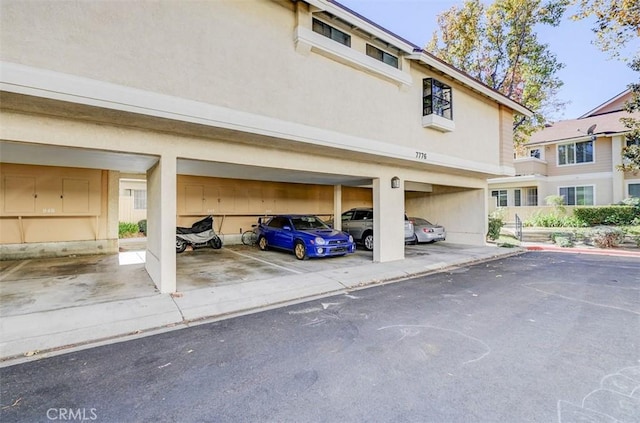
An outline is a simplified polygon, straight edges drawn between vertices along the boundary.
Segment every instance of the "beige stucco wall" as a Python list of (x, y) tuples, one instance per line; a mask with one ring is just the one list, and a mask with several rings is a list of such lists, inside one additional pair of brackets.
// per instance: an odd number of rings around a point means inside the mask
[(435, 193), (406, 192), (406, 215), (424, 218), (435, 224), (443, 225), (447, 230), (447, 241), (479, 244), (484, 243), (487, 226), (486, 215), (477, 213), (473, 206), (485, 201), (486, 187), (473, 189), (461, 189), (440, 187)]
[[(497, 104), (448, 79), (419, 65), (408, 65), (413, 84), (407, 87), (358, 70), (313, 51), (305, 55), (295, 50), (293, 38), (296, 22), (295, 4), (289, 2), (255, 1), (131, 2), (126, 7), (114, 2), (25, 2), (13, 0), (1, 3), (2, 60), (213, 104), (412, 148), (420, 152), (444, 154), (475, 162), (495, 165), (508, 164), (504, 159), (510, 144), (504, 129), (512, 124), (509, 110), (499, 111)], [(435, 77), (452, 86), (456, 129), (448, 134), (421, 126), (422, 79), (426, 77)], [(354, 47), (365, 45), (354, 36)], [(302, 14), (302, 19), (311, 19), (310, 15)]]

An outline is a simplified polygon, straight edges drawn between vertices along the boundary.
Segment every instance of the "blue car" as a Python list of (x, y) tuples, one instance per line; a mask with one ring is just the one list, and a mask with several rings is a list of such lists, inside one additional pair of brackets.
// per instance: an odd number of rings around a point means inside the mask
[(308, 215), (278, 215), (257, 226), (258, 245), (261, 250), (266, 250), (270, 248), (293, 251), (297, 259), (302, 260), (311, 257), (318, 257), (339, 256), (355, 252), (356, 248), (352, 236), (346, 233), (332, 229), (316, 216)]

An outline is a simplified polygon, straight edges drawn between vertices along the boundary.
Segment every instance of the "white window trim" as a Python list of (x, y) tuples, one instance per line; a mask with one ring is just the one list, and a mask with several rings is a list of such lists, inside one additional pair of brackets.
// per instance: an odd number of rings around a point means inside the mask
[[(409, 73), (391, 66), (367, 55), (363, 52), (353, 49), (302, 26), (299, 26), (295, 29), (294, 40), (298, 49), (301, 45), (315, 50), (335, 60), (360, 70), (368, 71), (392, 81), (400, 85), (411, 86), (413, 82)], [(398, 56), (399, 65), (400, 67), (402, 58)]]
[[(555, 153), (556, 161), (556, 166), (559, 167), (582, 166), (587, 165), (591, 165), (596, 163), (596, 141), (591, 139), (587, 139), (585, 140), (581, 140), (556, 144), (556, 155)], [(559, 155), (559, 148), (560, 146), (573, 144), (574, 146), (578, 143), (589, 142), (587, 141), (591, 141), (593, 146), (593, 160), (590, 162), (576, 163), (572, 163), (560, 164)], [(574, 149), (575, 152), (575, 146)]]
[(450, 132), (455, 130), (455, 122), (452, 120), (443, 117), (434, 113), (427, 115), (422, 117), (422, 126), (426, 128), (431, 128), (437, 130), (441, 132)]
[[(563, 188), (569, 188), (588, 187), (592, 187), (593, 193), (593, 204), (584, 206), (593, 206), (597, 205), (597, 198), (596, 185), (592, 184), (586, 184), (584, 185), (574, 185), (558, 186), (557, 189), (557, 195), (560, 196), (560, 190)], [(577, 205), (571, 205), (574, 206), (579, 206)]]

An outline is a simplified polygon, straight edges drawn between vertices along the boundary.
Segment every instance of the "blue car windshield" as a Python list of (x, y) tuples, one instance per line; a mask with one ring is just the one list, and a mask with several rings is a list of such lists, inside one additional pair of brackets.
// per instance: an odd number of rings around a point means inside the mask
[(301, 217), (297, 217), (291, 218), (292, 223), (294, 227), (294, 229), (299, 230), (324, 229), (331, 229), (327, 225), (318, 218), (314, 216), (305, 216)]

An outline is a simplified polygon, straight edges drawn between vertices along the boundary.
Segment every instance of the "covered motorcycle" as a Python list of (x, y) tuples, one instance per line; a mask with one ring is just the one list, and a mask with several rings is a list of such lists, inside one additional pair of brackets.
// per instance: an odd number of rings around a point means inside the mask
[(183, 252), (188, 246), (192, 246), (193, 249), (207, 247), (218, 249), (222, 247), (222, 241), (213, 229), (213, 216), (208, 216), (203, 219), (196, 222), (190, 227), (176, 227), (176, 252), (179, 253)]

